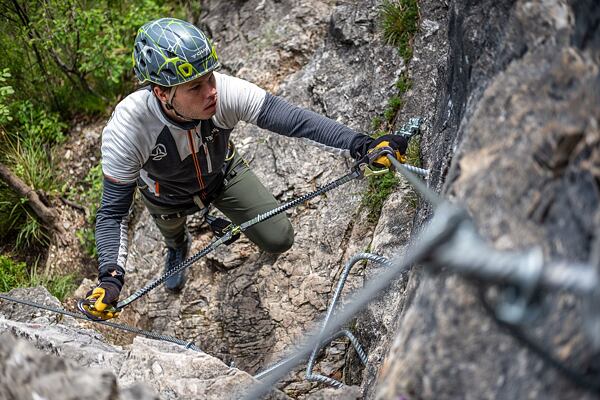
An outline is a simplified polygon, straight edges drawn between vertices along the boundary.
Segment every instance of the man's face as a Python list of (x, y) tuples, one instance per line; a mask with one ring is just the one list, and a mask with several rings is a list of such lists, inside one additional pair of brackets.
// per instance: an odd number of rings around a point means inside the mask
[[(217, 94), (215, 77), (212, 72), (208, 74), (189, 82), (177, 86), (176, 92), (172, 101), (172, 105), (178, 113), (189, 119), (199, 119), (203, 120), (210, 119), (216, 112)], [(168, 92), (163, 92), (159, 90), (160, 93), (156, 93), (160, 100), (164, 103), (168, 98)]]

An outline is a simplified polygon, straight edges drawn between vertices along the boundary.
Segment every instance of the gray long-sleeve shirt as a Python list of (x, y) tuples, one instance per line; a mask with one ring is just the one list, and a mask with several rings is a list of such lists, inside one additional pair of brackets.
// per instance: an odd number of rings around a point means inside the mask
[(96, 237), (100, 268), (100, 279), (106, 274), (108, 269), (119, 267), (123, 272), (127, 254), (127, 229), (129, 212), (136, 186), (151, 201), (161, 205), (175, 205), (190, 204), (193, 194), (205, 198), (219, 189), (223, 180), (222, 171), (225, 160), (230, 133), (240, 120), (286, 136), (304, 138), (330, 150), (345, 153), (351, 151), (353, 158), (357, 142), (367, 140), (367, 136), (359, 134), (336, 122), (313, 112), (293, 106), (247, 81), (215, 72), (216, 84), (218, 95), (216, 113), (211, 119), (181, 124), (175, 123), (165, 115), (159, 102), (150, 90), (140, 90), (131, 94), (118, 104), (102, 135), (102, 168), (105, 176), (102, 202), (97, 214)]

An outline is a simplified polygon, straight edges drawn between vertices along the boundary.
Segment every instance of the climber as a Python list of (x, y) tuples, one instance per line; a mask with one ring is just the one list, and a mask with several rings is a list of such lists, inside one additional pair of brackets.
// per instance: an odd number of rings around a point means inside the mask
[[(133, 70), (141, 83), (147, 85), (129, 95), (117, 105), (102, 134), (102, 165), (104, 184), (101, 205), (97, 213), (96, 240), (99, 257), (98, 286), (86, 295), (99, 312), (116, 303), (124, 283), (128, 233), (127, 225), (136, 187), (162, 235), (166, 246), (165, 271), (172, 269), (187, 257), (191, 239), (186, 228), (186, 216), (213, 205), (237, 225), (277, 206), (277, 201), (259, 180), (236, 150), (229, 138), (238, 121), (244, 121), (283, 135), (306, 139), (323, 148), (348, 154), (355, 159), (360, 159), (377, 147), (390, 146), (398, 157), (406, 152), (406, 139), (388, 134), (377, 139), (356, 132), (323, 116), (294, 106), (247, 81), (217, 72), (220, 66), (214, 46), (202, 31), (188, 22), (171, 18), (162, 18), (147, 23), (140, 28), (135, 39), (133, 51)], [(293, 244), (293, 228), (284, 213), (248, 229), (244, 234), (265, 252), (283, 253)], [(165, 283), (166, 290), (179, 292), (186, 281), (185, 270), (171, 276)], [(390, 161), (382, 155), (378, 163), (388, 166)]]

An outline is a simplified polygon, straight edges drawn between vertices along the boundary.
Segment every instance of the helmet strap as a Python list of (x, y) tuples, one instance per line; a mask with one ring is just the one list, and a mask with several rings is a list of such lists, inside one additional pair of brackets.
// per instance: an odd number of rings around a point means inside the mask
[(169, 91), (169, 95), (167, 101), (165, 102), (165, 106), (168, 110), (172, 111), (180, 118), (190, 121), (194, 119), (186, 117), (180, 114), (174, 107), (172, 103), (173, 99), (174, 98), (177, 86), (172, 86)]

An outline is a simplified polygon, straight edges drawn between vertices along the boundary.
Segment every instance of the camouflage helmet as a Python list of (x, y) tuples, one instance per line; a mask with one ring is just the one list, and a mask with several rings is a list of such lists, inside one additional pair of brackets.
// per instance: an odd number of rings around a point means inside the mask
[(220, 66), (214, 46), (204, 33), (192, 24), (182, 20), (171, 18), (162, 18), (144, 24), (138, 31), (135, 41), (132, 55), (135, 74), (141, 83), (151, 82), (163, 86), (169, 87), (177, 85), (193, 80), (214, 70)]

